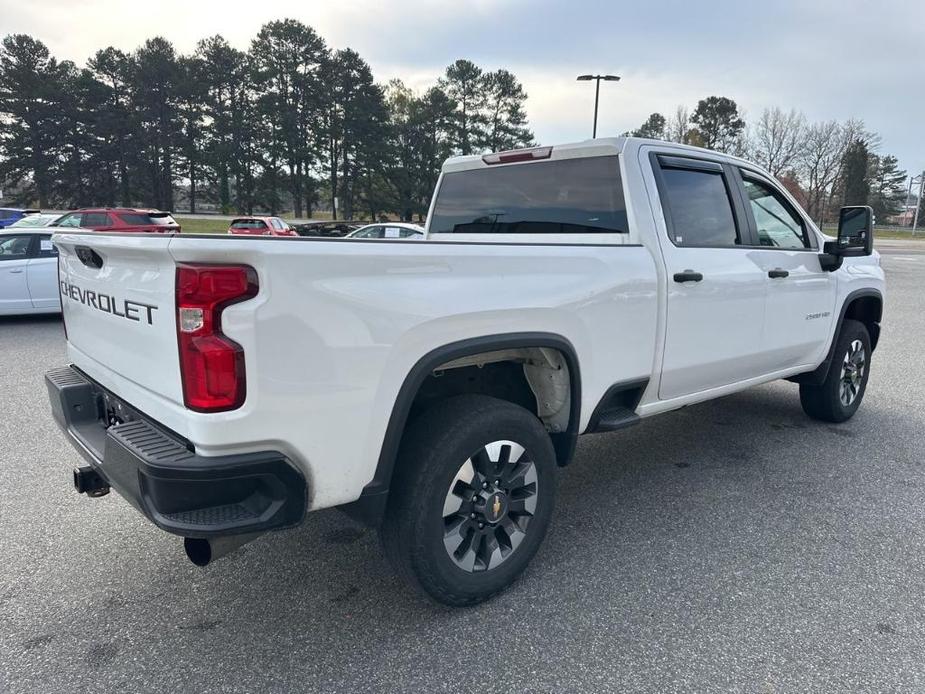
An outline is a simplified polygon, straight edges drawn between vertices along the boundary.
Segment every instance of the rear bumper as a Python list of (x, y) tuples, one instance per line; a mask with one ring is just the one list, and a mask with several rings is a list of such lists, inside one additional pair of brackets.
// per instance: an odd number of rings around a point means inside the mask
[[(47, 372), (45, 378), (54, 418), (78, 451), (108, 484), (160, 528), (168, 532), (188, 537), (205, 538), (259, 532), (296, 525), (303, 519), (307, 504), (307, 485), (301, 472), (279, 452), (272, 451), (215, 457), (198, 456), (188, 443), (132, 408), (72, 367), (68, 366)], [(120, 423), (108, 424), (114, 415)]]

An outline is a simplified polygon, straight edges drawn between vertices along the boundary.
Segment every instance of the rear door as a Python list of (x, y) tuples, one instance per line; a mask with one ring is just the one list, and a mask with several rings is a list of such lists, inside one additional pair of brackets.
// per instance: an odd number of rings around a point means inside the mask
[(32, 235), (28, 234), (2, 234), (0, 238), (0, 313), (24, 311), (32, 308), (27, 281), (27, 268), (31, 251)]
[(67, 330), (70, 356), (76, 365), (107, 387), (118, 390), (122, 379), (126, 379), (154, 393), (179, 403), (183, 401), (179, 368), (174, 296), (176, 265), (168, 250), (171, 237), (145, 234), (65, 234), (54, 236), (60, 254), (59, 263), (63, 314)]
[(57, 250), (51, 240), (51, 234), (36, 234), (34, 238), (31, 256), (27, 266), (27, 280), (32, 307), (37, 309), (58, 308), (60, 304), (60, 300), (57, 279)]
[(702, 158), (651, 153), (650, 157), (665, 221), (664, 238), (660, 239), (667, 275), (667, 324), (659, 395), (661, 399), (670, 399), (730, 384), (766, 373), (760, 337), (764, 326), (766, 274), (748, 246), (750, 239), (745, 213), (732, 170), (728, 165)]

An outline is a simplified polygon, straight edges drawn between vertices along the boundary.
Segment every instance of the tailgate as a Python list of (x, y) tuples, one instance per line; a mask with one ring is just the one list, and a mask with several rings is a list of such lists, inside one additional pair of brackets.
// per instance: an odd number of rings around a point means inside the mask
[(183, 401), (178, 355), (175, 310), (175, 263), (168, 251), (169, 236), (123, 234), (109, 235), (95, 234), (56, 234), (53, 239), (59, 249), (59, 279), (70, 357), (74, 364), (105, 386), (114, 390), (123, 378), (151, 392), (178, 403)]

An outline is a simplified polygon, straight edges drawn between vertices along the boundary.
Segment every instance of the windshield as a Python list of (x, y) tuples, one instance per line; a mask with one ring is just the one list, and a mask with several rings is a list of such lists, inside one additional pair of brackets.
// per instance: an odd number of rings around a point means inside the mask
[(61, 215), (51, 214), (31, 214), (9, 225), (9, 228), (36, 227), (49, 226)]
[(546, 161), (448, 173), (443, 176), (430, 224), (430, 233), (626, 233), (628, 229), (622, 185), (617, 156), (602, 156)]

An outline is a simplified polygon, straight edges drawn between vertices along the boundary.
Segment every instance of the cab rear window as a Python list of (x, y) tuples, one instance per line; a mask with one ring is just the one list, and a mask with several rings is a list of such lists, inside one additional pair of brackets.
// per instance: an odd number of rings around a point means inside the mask
[(446, 173), (442, 178), (430, 224), (430, 233), (502, 233), (507, 234), (628, 233), (625, 202), (617, 155), (535, 162)]
[(231, 225), (232, 229), (250, 230), (253, 229), (266, 229), (267, 227), (263, 221), (259, 220), (234, 220)]

